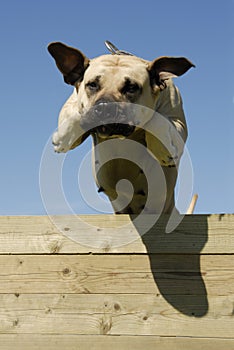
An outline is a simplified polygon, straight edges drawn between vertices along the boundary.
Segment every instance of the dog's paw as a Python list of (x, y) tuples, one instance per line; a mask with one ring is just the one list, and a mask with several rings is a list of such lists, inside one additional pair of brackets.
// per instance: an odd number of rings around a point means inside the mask
[(71, 146), (69, 141), (70, 137), (68, 135), (60, 134), (59, 131), (57, 131), (53, 134), (52, 141), (54, 147), (54, 151), (58, 153), (65, 153), (69, 150)]
[(174, 157), (169, 154), (165, 154), (165, 156), (164, 157), (160, 157), (159, 161), (162, 166), (171, 167), (176, 167), (176, 166), (178, 162), (179, 157), (178, 156), (174, 156)]
[(158, 119), (150, 121), (149, 127), (150, 126), (149, 130), (152, 132), (146, 132), (146, 142), (148, 150), (149, 150), (162, 166), (170, 167), (174, 167), (178, 165), (180, 159), (183, 152), (184, 144), (183, 140), (180, 136), (178, 131), (175, 126), (164, 118)]
[(52, 142), (53, 143), (55, 152), (60, 153), (65, 153), (70, 150), (77, 139), (84, 134), (84, 133), (79, 126), (79, 119), (78, 119), (74, 117), (70, 117), (69, 119), (60, 124), (57, 130), (53, 135)]
[(154, 156), (162, 166), (171, 167), (175, 167), (178, 162), (179, 157), (176, 148), (172, 145), (167, 143), (167, 147), (165, 146), (165, 142), (163, 143), (158, 139), (152, 136), (147, 138), (147, 147), (150, 152), (153, 153)]

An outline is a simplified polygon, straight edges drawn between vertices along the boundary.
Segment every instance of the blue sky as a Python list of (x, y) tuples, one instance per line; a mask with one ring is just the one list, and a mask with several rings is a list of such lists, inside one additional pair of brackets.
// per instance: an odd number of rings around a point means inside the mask
[[(61, 41), (80, 49), (90, 58), (106, 53), (104, 42), (107, 38), (119, 47), (149, 60), (162, 55), (187, 56), (197, 67), (175, 81), (182, 93), (189, 129), (188, 150), (192, 160), (194, 176), (194, 192), (200, 194), (195, 213), (233, 213), (234, 209), (234, 158), (233, 154), (234, 144), (234, 48), (233, 44), (234, 28), (234, 0), (221, 1), (199, 0), (191, 2), (187, 0), (147, 0), (141, 1), (119, 0), (115, 2), (101, 0), (79, 1), (69, 0), (63, 1), (1, 0), (0, 21), (1, 62), (0, 68), (1, 116), (1, 134), (0, 215), (40, 215), (46, 213), (40, 196), (39, 177), (39, 170), (42, 153), (47, 142), (57, 125), (57, 116), (62, 105), (72, 91), (72, 87), (65, 84), (46, 48), (50, 41)], [(77, 187), (77, 176), (79, 165), (91, 147), (91, 140), (66, 156), (63, 173), (63, 184), (65, 195), (77, 213), (93, 213), (93, 209), (83, 202)], [(86, 187), (91, 188), (92, 184), (88, 183)]]

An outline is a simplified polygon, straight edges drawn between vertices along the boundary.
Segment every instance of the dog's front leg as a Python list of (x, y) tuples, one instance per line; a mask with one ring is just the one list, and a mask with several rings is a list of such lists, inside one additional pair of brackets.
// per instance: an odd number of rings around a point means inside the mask
[(53, 134), (53, 138), (54, 150), (59, 153), (66, 153), (67, 151), (76, 147), (80, 144), (89, 136), (89, 132), (85, 132), (80, 125), (80, 115), (78, 111), (77, 94), (75, 89), (73, 93), (69, 98), (64, 105), (60, 113), (58, 127), (57, 131)]
[(145, 126), (145, 136), (147, 148), (160, 163), (163, 166), (177, 166), (182, 155), (185, 141), (183, 139), (183, 127), (178, 120), (178, 122), (171, 121), (167, 118), (156, 112), (153, 117)]

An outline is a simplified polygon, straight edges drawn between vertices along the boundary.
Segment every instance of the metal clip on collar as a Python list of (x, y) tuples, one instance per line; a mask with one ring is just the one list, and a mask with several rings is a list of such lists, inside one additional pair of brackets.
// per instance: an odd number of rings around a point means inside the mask
[(133, 56), (134, 55), (126, 51), (120, 50), (113, 44), (109, 41), (105, 41), (105, 44), (107, 48), (110, 52), (111, 54), (116, 55), (114, 54), (119, 55), (129, 55)]

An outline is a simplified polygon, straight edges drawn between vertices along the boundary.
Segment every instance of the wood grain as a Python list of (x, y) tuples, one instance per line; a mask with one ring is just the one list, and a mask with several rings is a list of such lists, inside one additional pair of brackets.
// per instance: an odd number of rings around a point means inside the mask
[(145, 349), (150, 350), (180, 350), (184, 349), (195, 350), (221, 350), (234, 350), (234, 340), (222, 338), (221, 339), (203, 338), (164, 337), (152, 336), (102, 336), (88, 335), (90, 336), (70, 335), (14, 335), (0, 335), (0, 350), (11, 350), (16, 349), (16, 343), (17, 345), (17, 350), (40, 350), (44, 349), (49, 350), (102, 350), (106, 349), (117, 350), (141, 350)]
[[(41, 254), (66, 253), (66, 254), (95, 252), (100, 253), (110, 252), (117, 253), (158, 253), (195, 254), (200, 253), (211, 254), (234, 253), (234, 215), (219, 215), (188, 215), (184, 217), (181, 223), (173, 233), (165, 234), (165, 227), (168, 217), (164, 216), (150, 231), (141, 237), (137, 228), (132, 223), (128, 215), (105, 215), (81, 216), (77, 217), (63, 216), (60, 219), (64, 225), (60, 224), (64, 229), (64, 236), (47, 216), (0, 217), (0, 253), (33, 254)], [(101, 230), (103, 237), (108, 237), (109, 228), (116, 228), (118, 237), (125, 237), (130, 230), (135, 238), (131, 243), (113, 247), (111, 241), (98, 247), (93, 247), (93, 240), (95, 240), (95, 230)], [(90, 236), (91, 241), (89, 246), (85, 246), (66, 237), (71, 227), (77, 227), (81, 235)], [(91, 233), (87, 228), (87, 224), (95, 229)], [(144, 229), (144, 221), (142, 225)]]
[(26, 255), (8, 256), (0, 255), (0, 293), (47, 293), (53, 289), (60, 293), (151, 293), (156, 293), (188, 295), (194, 294), (201, 295), (207, 294), (214, 295), (231, 295), (234, 291), (234, 268), (233, 259), (226, 255), (205, 255), (201, 256), (179, 255), (106, 255), (100, 255), (40, 256)]
[(209, 298), (209, 310), (203, 318), (196, 317), (195, 313), (201, 308), (199, 296), (187, 296), (183, 297), (193, 304), (194, 314), (189, 316), (179, 312), (160, 295), (149, 294), (144, 296), (135, 294), (116, 295), (112, 294), (83, 295), (61, 294), (19, 294), (2, 294), (0, 312), (1, 316), (0, 329), (0, 334), (42, 334), (111, 335), (146, 335), (169, 336), (216, 337), (233, 338), (234, 320), (233, 311), (234, 297), (224, 296)]
[[(43, 349), (96, 350), (143, 350), (172, 350), (190, 349), (195, 350), (234, 350), (234, 215), (193, 215), (185, 216), (179, 226), (171, 233), (165, 233), (168, 217), (164, 215), (150, 231), (141, 237), (139, 233), (147, 226), (147, 216), (137, 227), (128, 215), (101, 215), (72, 217), (66, 216), (56, 219), (63, 228), (63, 234), (48, 216), (36, 217), (0, 217), (0, 350), (39, 350)], [(90, 245), (85, 245), (71, 239), (77, 230), (81, 238), (90, 239)], [(128, 244), (117, 244), (130, 233), (135, 238)], [(108, 236), (112, 229), (114, 236)]]

